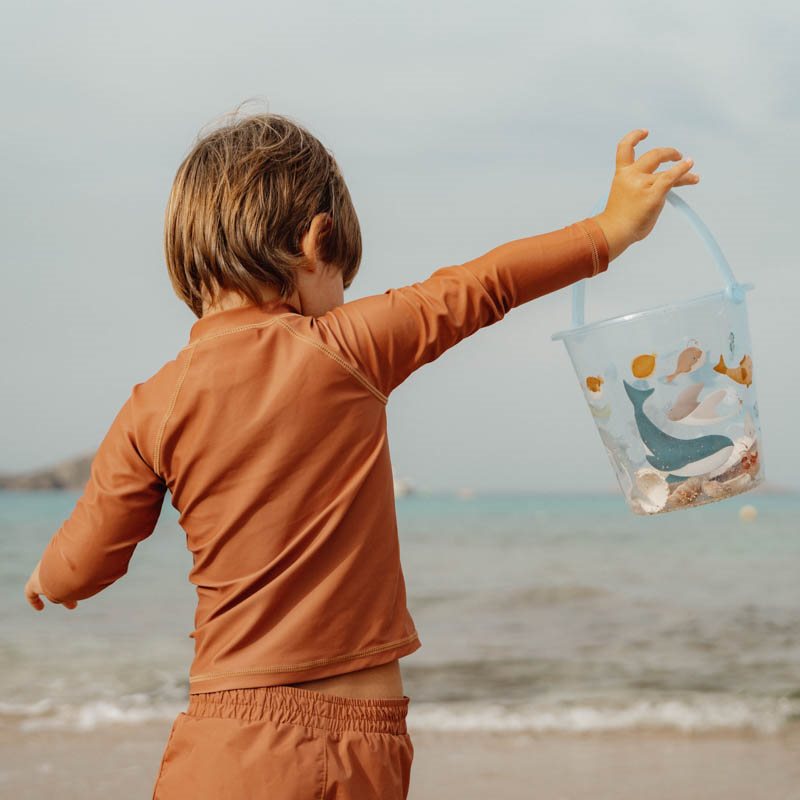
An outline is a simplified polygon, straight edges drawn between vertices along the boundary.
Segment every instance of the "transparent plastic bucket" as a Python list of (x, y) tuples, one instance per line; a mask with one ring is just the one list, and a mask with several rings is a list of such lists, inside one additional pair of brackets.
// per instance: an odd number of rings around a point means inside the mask
[(684, 200), (670, 190), (666, 201), (684, 212), (709, 248), (726, 285), (721, 291), (585, 325), (584, 320), (585, 280), (573, 284), (573, 328), (552, 335), (565, 343), (591, 413), (629, 507), (634, 513), (650, 515), (703, 505), (750, 491), (764, 481), (763, 449), (753, 372), (753, 359), (746, 307), (746, 293), (754, 285), (737, 283), (719, 247), (706, 226)]

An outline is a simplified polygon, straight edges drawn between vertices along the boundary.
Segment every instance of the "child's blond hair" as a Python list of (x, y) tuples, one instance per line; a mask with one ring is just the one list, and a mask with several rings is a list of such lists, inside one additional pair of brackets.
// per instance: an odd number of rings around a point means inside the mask
[(332, 216), (332, 227), (320, 244), (319, 258), (342, 273), (345, 288), (349, 287), (359, 267), (362, 251), (360, 224), (347, 187), (333, 154), (304, 127), (285, 115), (269, 113), (253, 114), (237, 119), (238, 109), (232, 112), (234, 119), (198, 139), (176, 172), (165, 215), (165, 255), (169, 276), (176, 294), (189, 306), (198, 318), (203, 316), (203, 297), (215, 299), (219, 288), (235, 291), (260, 304), (265, 283), (277, 288), (283, 298), (290, 296), (296, 287), (296, 269), (304, 260), (300, 242), (316, 213), (327, 212)]

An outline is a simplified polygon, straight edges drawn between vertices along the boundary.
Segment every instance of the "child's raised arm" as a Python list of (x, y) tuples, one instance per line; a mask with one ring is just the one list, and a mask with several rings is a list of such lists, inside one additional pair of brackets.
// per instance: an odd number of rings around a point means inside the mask
[(634, 242), (649, 234), (665, 202), (667, 192), (675, 186), (696, 183), (699, 177), (686, 174), (692, 162), (682, 162), (669, 170), (653, 174), (660, 162), (682, 158), (675, 148), (655, 148), (634, 162), (634, 145), (648, 134), (639, 129), (628, 134), (618, 143), (615, 174), (605, 211), (598, 215), (580, 220), (558, 230), (507, 242), (466, 263), (438, 268), (425, 280), (342, 304), (317, 318), (321, 335), (364, 373), (385, 398), (416, 369), (438, 358), (444, 351), (483, 327), (500, 320), (512, 308), (606, 270), (609, 262)]
[(357, 364), (379, 391), (386, 397), (416, 369), (436, 359), (446, 350), (483, 327), (500, 320), (513, 307), (605, 270), (608, 264), (608, 245), (600, 227), (591, 217), (556, 231), (507, 242), (468, 262), (439, 268), (423, 281), (345, 303), (316, 318), (322, 334), (353, 363)]

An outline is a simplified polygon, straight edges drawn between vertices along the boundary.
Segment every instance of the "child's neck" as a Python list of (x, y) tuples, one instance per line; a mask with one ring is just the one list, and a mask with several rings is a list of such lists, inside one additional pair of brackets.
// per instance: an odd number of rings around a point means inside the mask
[[(252, 305), (252, 301), (248, 298), (236, 292), (229, 290), (221, 290), (218, 295), (216, 303), (212, 306), (205, 299), (203, 305), (203, 317), (213, 313), (243, 306)], [(278, 291), (272, 287), (265, 287), (261, 294), (262, 302), (267, 302), (268, 300), (277, 299), (280, 295)]]

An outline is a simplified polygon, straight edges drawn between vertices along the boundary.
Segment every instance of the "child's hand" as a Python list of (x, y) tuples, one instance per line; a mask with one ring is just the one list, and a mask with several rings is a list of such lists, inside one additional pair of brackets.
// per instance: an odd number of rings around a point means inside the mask
[[(38, 596), (43, 594), (39, 578), (39, 572), (40, 562), (38, 562), (33, 572), (27, 582), (24, 588), (26, 599), (33, 607), (35, 610), (40, 611), (44, 609), (44, 601)], [(77, 601), (69, 601), (62, 604), (69, 609), (74, 609), (77, 605)]]
[(633, 130), (619, 141), (616, 156), (616, 170), (605, 210), (593, 219), (601, 226), (609, 244), (609, 261), (618, 256), (631, 244), (646, 237), (653, 228), (664, 205), (668, 191), (677, 186), (697, 184), (700, 175), (689, 172), (693, 164), (692, 159), (687, 159), (669, 169), (658, 172), (653, 172), (662, 162), (679, 160), (683, 157), (677, 149), (666, 147), (653, 148), (634, 161), (634, 146), (648, 135), (647, 129)]

